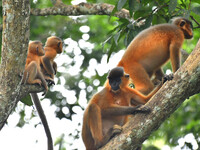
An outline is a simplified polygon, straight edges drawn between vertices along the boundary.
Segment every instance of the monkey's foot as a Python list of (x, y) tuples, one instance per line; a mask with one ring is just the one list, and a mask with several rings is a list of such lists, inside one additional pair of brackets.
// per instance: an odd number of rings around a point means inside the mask
[(45, 80), (47, 81), (48, 85), (48, 86), (55, 85), (55, 83), (53, 79), (49, 77), (45, 76)]
[(168, 81), (172, 80), (174, 76), (172, 75), (174, 74), (170, 74), (168, 75), (164, 75), (164, 77), (162, 79), (162, 83), (166, 83), (164, 82)]
[(122, 132), (122, 127), (118, 125), (113, 125), (113, 131), (112, 132), (113, 136), (114, 136)]

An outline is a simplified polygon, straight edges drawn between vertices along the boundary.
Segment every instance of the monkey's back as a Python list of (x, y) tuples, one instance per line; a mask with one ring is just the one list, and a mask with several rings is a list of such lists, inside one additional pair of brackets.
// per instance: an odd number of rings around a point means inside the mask
[[(161, 65), (159, 64), (164, 64), (169, 58), (169, 48), (172, 43), (177, 45), (181, 47), (182, 44), (184, 40), (184, 35), (180, 28), (175, 25), (171, 24), (159, 24), (161, 25), (156, 25), (144, 30), (137, 35), (132, 41), (129, 45), (118, 66), (123, 66), (123, 68), (126, 64), (130, 65), (135, 63), (134, 62), (140, 63), (144, 68), (152, 68), (152, 71), (153, 70)], [(156, 59), (156, 63), (154, 63), (155, 61)]]

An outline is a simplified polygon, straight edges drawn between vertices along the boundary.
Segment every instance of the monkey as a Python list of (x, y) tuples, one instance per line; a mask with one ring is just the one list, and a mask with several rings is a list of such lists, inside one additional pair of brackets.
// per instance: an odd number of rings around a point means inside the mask
[(122, 127), (128, 120), (128, 115), (133, 115), (137, 113), (146, 113), (150, 112), (150, 108), (143, 106), (142, 108), (141, 105), (145, 104), (158, 90), (162, 85), (159, 86), (148, 95), (146, 96), (142, 94), (133, 88), (129, 87), (129, 75), (125, 73), (123, 67), (114, 67), (109, 73), (103, 89), (92, 97), (84, 113), (83, 119), (82, 132), (82, 138), (87, 150), (94, 150), (99, 148), (106, 144), (111, 138), (122, 131)]
[(55, 61), (54, 60), (57, 54), (63, 53), (62, 52), (63, 48), (63, 44), (61, 39), (60, 38), (55, 36), (50, 36), (52, 37), (47, 38), (47, 40), (45, 44), (44, 51), (45, 49), (45, 55), (41, 57), (40, 62), (43, 74), (44, 74), (45, 80), (47, 80), (49, 85), (55, 84), (54, 81), (54, 74), (56, 74), (57, 70), (57, 65)]
[(161, 68), (170, 58), (173, 74), (179, 69), (180, 65), (180, 52), (184, 39), (190, 39), (193, 37), (192, 22), (182, 17), (178, 17), (173, 19), (171, 24), (161, 24), (150, 27), (144, 30), (137, 35), (132, 41), (127, 48), (122, 58), (119, 62), (117, 66), (120, 66), (124, 68), (125, 72), (129, 74), (132, 81), (135, 87), (135, 89), (139, 91), (144, 94), (147, 94), (154, 89), (154, 85), (150, 78), (154, 75), (159, 80), (161, 80), (164, 74)]
[[(43, 85), (45, 89), (45, 93), (43, 94), (46, 94), (48, 87), (45, 80), (43, 75), (41, 71), (40, 64), (40, 57), (44, 55), (45, 54), (44, 51), (42, 44), (40, 41), (33, 41), (29, 43), (28, 52), (26, 61), (24, 74), (22, 80), (22, 84), (27, 84), (25, 83), (32, 84), (36, 84)], [(30, 93), (33, 103), (34, 101), (34, 105), (35, 105), (41, 120), (47, 136), (48, 142), (48, 150), (53, 150), (53, 142), (51, 134), (46, 117), (43, 110), (39, 99), (37, 93)]]
[(43, 85), (45, 89), (45, 93), (48, 89), (46, 82), (42, 73), (41, 74), (40, 61), (40, 57), (44, 55), (44, 52), (42, 44), (40, 41), (33, 41), (29, 43), (28, 52), (26, 61), (24, 74), (22, 80), (22, 84), (27, 84), (25, 83), (32, 84), (36, 84)]

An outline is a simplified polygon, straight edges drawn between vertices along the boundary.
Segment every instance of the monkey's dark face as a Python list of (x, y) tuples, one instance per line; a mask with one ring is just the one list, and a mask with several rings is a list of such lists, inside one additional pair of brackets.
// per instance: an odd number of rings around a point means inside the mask
[(116, 91), (120, 89), (120, 85), (122, 81), (120, 77), (116, 78), (113, 78), (109, 79), (109, 83), (112, 89), (112, 90)]
[(110, 71), (108, 77), (110, 87), (111, 85), (112, 90), (116, 91), (120, 89), (120, 84), (122, 84), (123, 80), (122, 82), (122, 78), (126, 75), (124, 75), (124, 71), (123, 67), (116, 67), (114, 68)]
[(193, 27), (192, 22), (188, 21), (190, 20), (185, 19), (181, 19), (179, 23), (179, 27), (180, 27), (184, 34), (185, 39), (191, 39), (193, 36)]

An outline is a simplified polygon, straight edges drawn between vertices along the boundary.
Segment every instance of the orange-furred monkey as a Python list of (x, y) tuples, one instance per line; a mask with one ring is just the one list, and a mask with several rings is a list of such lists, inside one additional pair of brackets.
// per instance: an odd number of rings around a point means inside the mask
[(95, 150), (101, 147), (107, 143), (113, 136), (121, 132), (122, 128), (121, 128), (128, 120), (128, 115), (139, 113), (147, 113), (151, 110), (146, 107), (141, 107), (141, 104), (145, 104), (158, 90), (162, 85), (160, 85), (153, 91), (148, 95), (146, 96), (140, 93), (136, 90), (129, 87), (128, 82), (129, 84), (129, 75), (124, 73), (123, 67), (116, 67), (109, 72), (108, 78), (103, 89), (99, 92), (94, 95), (90, 101), (84, 113), (82, 131), (82, 138), (87, 150)]
[[(26, 61), (25, 69), (22, 81), (22, 84), (27, 84), (25, 83), (32, 84), (36, 84), (43, 85), (45, 89), (45, 94), (48, 90), (48, 88), (44, 77), (40, 67), (40, 59), (44, 54), (44, 50), (41, 42), (39, 41), (33, 41), (29, 43), (28, 53)], [(30, 93), (30, 94), (35, 105), (41, 120), (48, 140), (48, 150), (53, 150), (53, 142), (51, 134), (46, 117), (43, 110), (39, 99), (37, 93)]]
[(57, 70), (57, 65), (55, 61), (54, 60), (57, 54), (63, 53), (62, 52), (62, 50), (63, 46), (62, 41), (59, 37), (53, 36), (52, 36), (48, 38), (47, 39), (44, 49), (45, 51), (45, 55), (41, 57), (41, 63), (42, 71), (44, 75), (46, 80), (48, 81), (49, 85), (55, 84), (54, 83), (54, 74), (56, 74)]
[(39, 41), (33, 41), (29, 43), (28, 52), (26, 61), (24, 74), (23, 76), (22, 83), (24, 84), (28, 83), (29, 84), (36, 84), (43, 85), (45, 89), (45, 93), (48, 89), (48, 88), (40, 67), (40, 59), (44, 54), (44, 50), (41, 42)]
[(161, 66), (165, 64), (170, 58), (173, 72), (176, 72), (180, 66), (180, 52), (184, 39), (191, 39), (193, 36), (192, 27), (192, 23), (188, 20), (184, 18), (179, 17), (172, 20), (172, 24), (164, 24), (156, 25), (144, 30), (136, 36), (133, 40), (129, 45), (126, 51), (118, 65), (124, 67), (125, 72), (129, 74), (131, 79), (135, 86), (135, 89), (143, 93), (144, 94), (148, 94), (155, 87), (151, 80), (152, 75), (155, 75), (157, 79), (161, 80), (163, 76), (163, 71), (162, 73)]

